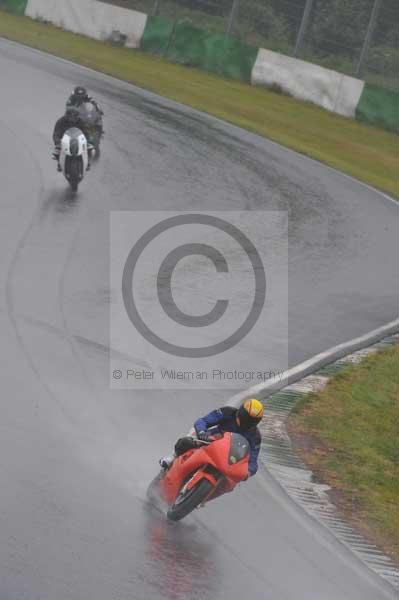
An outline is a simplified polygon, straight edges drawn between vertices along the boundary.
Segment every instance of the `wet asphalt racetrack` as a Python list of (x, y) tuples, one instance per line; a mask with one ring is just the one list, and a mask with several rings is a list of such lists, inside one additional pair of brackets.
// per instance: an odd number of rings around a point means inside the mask
[[(388, 585), (373, 575), (323, 529), (297, 509), (265, 471), (233, 493), (199, 511), (175, 527), (145, 501), (145, 489), (156, 472), (156, 461), (199, 414), (225, 401), (220, 393), (187, 393), (110, 391), (108, 378), (109, 300), (109, 210), (126, 209), (222, 210), (280, 208), (289, 210), (289, 359), (290, 365), (396, 318), (399, 287), (397, 272), (399, 210), (392, 202), (358, 183), (258, 137), (119, 82), (8, 42), (0, 41), (0, 73), (3, 83), (0, 99), (1, 234), (0, 238), (2, 411), (0, 445), (0, 600), (115, 600), (248, 598), (274, 600), (375, 600), (398, 597)], [(66, 96), (77, 82), (86, 84), (106, 111), (106, 135), (101, 158), (73, 198), (49, 157), (52, 125), (61, 112)]]

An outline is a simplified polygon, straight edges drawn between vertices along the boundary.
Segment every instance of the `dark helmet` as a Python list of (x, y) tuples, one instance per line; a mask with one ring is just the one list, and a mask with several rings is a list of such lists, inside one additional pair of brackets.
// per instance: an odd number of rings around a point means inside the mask
[(82, 86), (78, 86), (74, 88), (73, 95), (74, 98), (81, 101), (85, 101), (88, 97), (87, 89)]
[(78, 122), (80, 118), (80, 114), (78, 109), (77, 108), (72, 106), (73, 107), (68, 107), (66, 111), (66, 116), (68, 119), (72, 124), (76, 124)]
[(237, 411), (236, 415), (236, 419), (237, 423), (242, 430), (247, 430), (252, 428), (259, 424), (262, 419), (264, 414), (264, 410), (263, 405), (259, 400), (255, 399), (248, 399), (241, 405)]

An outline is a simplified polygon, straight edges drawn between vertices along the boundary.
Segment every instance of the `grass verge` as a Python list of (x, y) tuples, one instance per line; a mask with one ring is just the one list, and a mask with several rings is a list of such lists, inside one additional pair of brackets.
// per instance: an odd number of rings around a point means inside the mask
[(0, 12), (0, 36), (23, 43), (29, 46), (48, 52), (132, 83), (210, 114), (273, 140), (349, 174), (399, 198), (399, 139), (397, 135), (334, 115), (322, 109), (264, 89), (255, 87), (170, 63), (162, 59), (127, 49), (113, 47), (107, 44), (63, 31), (50, 25), (37, 22), (27, 18)]
[(399, 563), (399, 347), (377, 353), (367, 358), (360, 365), (349, 367), (333, 378), (322, 392), (305, 396), (297, 405), (289, 420), (289, 431), (297, 451), (320, 479), (332, 486), (333, 500), (349, 519), (369, 537), (375, 541)]

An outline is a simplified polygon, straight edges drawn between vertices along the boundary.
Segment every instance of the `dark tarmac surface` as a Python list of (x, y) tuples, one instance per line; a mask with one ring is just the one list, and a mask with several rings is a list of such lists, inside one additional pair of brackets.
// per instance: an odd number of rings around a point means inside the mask
[[(0, 600), (113, 600), (250, 598), (273, 600), (375, 600), (398, 597), (393, 590), (371, 573), (325, 531), (293, 505), (266, 472), (175, 527), (145, 501), (145, 489), (156, 472), (156, 461), (200, 413), (225, 401), (221, 393), (179, 392), (110, 392), (108, 377), (109, 301), (109, 210), (131, 209), (194, 210), (285, 209), (289, 210), (289, 361), (291, 366), (337, 343), (356, 337), (397, 317), (399, 282), (397, 265), (399, 208), (372, 190), (274, 144), (114, 80), (5, 41), (0, 41), (0, 72), (3, 83), (0, 101), (1, 236), (0, 241), (2, 414), (0, 444)], [(52, 127), (73, 85), (84, 82), (106, 110), (106, 135), (102, 156), (74, 199), (49, 158)]]

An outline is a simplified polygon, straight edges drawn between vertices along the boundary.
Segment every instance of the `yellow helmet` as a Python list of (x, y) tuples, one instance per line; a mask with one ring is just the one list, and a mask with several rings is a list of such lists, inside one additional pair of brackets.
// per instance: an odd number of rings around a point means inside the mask
[(259, 400), (255, 399), (246, 399), (243, 403), (238, 410), (236, 416), (237, 424), (244, 430), (246, 430), (256, 426), (262, 419), (264, 415), (264, 409), (263, 405)]

